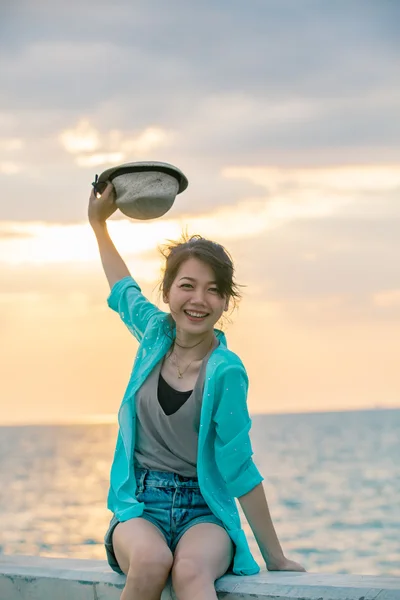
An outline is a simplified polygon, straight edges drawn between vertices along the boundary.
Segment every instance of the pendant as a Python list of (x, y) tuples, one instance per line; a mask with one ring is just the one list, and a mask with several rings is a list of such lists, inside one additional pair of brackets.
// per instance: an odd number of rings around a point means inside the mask
[(183, 375), (179, 373), (178, 374), (178, 378), (181, 379), (183, 378)]

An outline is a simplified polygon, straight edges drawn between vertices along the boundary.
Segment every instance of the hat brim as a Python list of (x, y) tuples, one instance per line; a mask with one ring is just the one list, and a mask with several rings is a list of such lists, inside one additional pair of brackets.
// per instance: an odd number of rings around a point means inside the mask
[(98, 183), (104, 183), (107, 181), (111, 181), (116, 177), (123, 174), (138, 172), (155, 171), (166, 173), (174, 177), (178, 180), (179, 185), (177, 194), (183, 192), (188, 186), (188, 181), (185, 175), (176, 167), (168, 163), (158, 162), (134, 162), (123, 164), (106, 170), (98, 177)]

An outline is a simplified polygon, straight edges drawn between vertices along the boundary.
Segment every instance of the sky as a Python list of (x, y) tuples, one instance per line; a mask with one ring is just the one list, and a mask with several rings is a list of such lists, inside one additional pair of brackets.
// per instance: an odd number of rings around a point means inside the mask
[(130, 220), (118, 211), (108, 222), (111, 237), (146, 296), (165, 310), (157, 292), (163, 264), (158, 247), (184, 230), (221, 242), (234, 258), (237, 282), (243, 286), (243, 300), (223, 326), (230, 348), (242, 358), (250, 377), (249, 406), (251, 413), (345, 410), (400, 406), (399, 350), (400, 328), (400, 206), (400, 42), (398, 34), (400, 4), (387, 0), (337, 0), (331, 3), (314, 0), (272, 0), (204, 2), (145, 0), (53, 3), (49, 0), (18, 0), (2, 3), (0, 25), (0, 315), (0, 424), (115, 420), (138, 344), (107, 305), (108, 285), (101, 266), (96, 241), (87, 219), (88, 198), (94, 175), (114, 165), (141, 160), (166, 161), (182, 169), (190, 185), (164, 217), (147, 222)]

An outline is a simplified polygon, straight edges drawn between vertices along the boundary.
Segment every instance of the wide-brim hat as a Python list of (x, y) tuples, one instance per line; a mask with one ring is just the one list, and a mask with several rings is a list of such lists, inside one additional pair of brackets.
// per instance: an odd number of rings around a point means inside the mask
[(93, 184), (97, 192), (102, 193), (106, 186), (107, 182), (112, 181), (116, 196), (115, 200), (118, 207), (123, 213), (132, 218), (143, 220), (157, 218), (166, 213), (173, 205), (176, 195), (184, 191), (188, 185), (188, 181), (185, 175), (176, 167), (168, 163), (160, 162), (132, 162), (113, 167), (106, 170), (97, 178)]

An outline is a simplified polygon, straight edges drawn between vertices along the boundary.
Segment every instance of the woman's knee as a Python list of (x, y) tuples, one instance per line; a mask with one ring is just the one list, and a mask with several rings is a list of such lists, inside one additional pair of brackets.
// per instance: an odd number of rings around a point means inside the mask
[(181, 558), (175, 558), (172, 570), (172, 577), (175, 582), (179, 582), (183, 584), (194, 580), (200, 578), (204, 576), (204, 571), (201, 564), (199, 565), (198, 561), (193, 557), (183, 557)]
[(162, 592), (166, 585), (173, 561), (172, 555), (167, 547), (168, 552), (160, 548), (156, 551), (146, 546), (140, 553), (131, 555), (126, 579), (126, 586), (125, 590), (135, 591), (135, 598), (148, 598), (161, 597)]
[(129, 558), (128, 575), (137, 579), (162, 580), (166, 580), (173, 565), (173, 555), (167, 546), (154, 548), (147, 545), (132, 552)]

